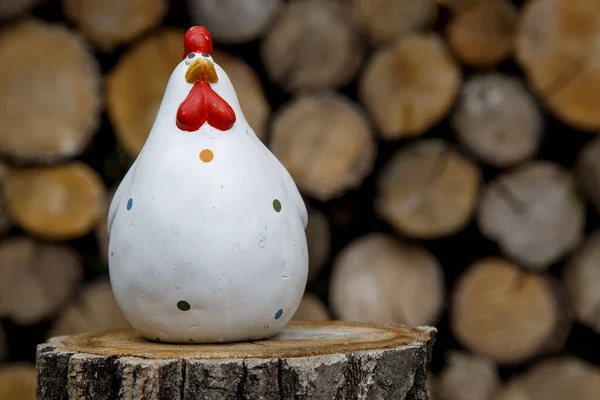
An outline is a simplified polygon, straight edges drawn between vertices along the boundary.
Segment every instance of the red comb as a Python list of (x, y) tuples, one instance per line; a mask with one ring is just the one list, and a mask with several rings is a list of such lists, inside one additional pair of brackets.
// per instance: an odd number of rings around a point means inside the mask
[(184, 60), (190, 53), (204, 53), (212, 55), (213, 49), (213, 44), (211, 35), (207, 29), (201, 26), (194, 26), (189, 29), (186, 33), (184, 39), (184, 54), (183, 56)]

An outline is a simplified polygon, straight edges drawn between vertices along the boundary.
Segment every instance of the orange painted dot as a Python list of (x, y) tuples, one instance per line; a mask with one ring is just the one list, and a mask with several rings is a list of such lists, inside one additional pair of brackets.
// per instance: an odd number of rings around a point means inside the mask
[(209, 149), (205, 149), (200, 152), (200, 158), (203, 162), (207, 163), (212, 161), (214, 157), (214, 153)]

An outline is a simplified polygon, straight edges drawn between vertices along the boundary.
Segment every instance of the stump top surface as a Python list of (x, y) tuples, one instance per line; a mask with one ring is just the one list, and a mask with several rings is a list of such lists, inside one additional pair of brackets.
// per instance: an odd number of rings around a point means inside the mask
[(219, 359), (300, 357), (394, 348), (405, 346), (430, 346), (433, 342), (434, 328), (426, 327), (410, 328), (397, 325), (383, 325), (361, 324), (335, 321), (307, 322), (292, 321), (277, 335), (267, 340), (235, 343), (213, 344), (171, 344), (148, 341), (133, 330), (116, 330), (70, 336), (55, 337), (46, 344), (67, 352), (77, 352), (101, 355), (110, 355), (139, 357), (151, 359)]

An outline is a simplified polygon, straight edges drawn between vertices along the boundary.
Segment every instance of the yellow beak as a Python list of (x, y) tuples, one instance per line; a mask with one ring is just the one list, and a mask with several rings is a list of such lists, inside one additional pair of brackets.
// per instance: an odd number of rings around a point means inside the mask
[(216, 83), (218, 80), (217, 74), (213, 64), (210, 60), (200, 57), (193, 61), (192, 63), (188, 68), (185, 75), (185, 78), (188, 83), (193, 84), (197, 82), (201, 82)]

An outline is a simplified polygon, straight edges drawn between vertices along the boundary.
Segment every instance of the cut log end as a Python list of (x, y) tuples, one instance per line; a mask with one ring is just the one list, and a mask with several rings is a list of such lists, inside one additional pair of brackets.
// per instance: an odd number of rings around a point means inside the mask
[(505, 387), (498, 394), (494, 396), (492, 400), (588, 400), (600, 398), (600, 368), (589, 363), (570, 356), (563, 356), (544, 360), (530, 368), (524, 373), (511, 379)]
[(384, 169), (378, 181), (378, 194), (376, 198), (376, 210), (399, 231), (410, 236), (421, 238), (432, 238), (445, 236), (457, 232), (467, 224), (474, 214), (478, 199), (481, 174), (476, 166), (451, 148), (449, 144), (440, 139), (431, 139), (417, 142), (399, 151)]
[(96, 332), (108, 329), (123, 329), (131, 327), (122, 314), (113, 294), (109, 281), (98, 281), (87, 285), (82, 290), (78, 297), (74, 299), (72, 303), (68, 305), (53, 323), (52, 327), (49, 332), (50, 336), (68, 335), (84, 333)]
[(458, 138), (465, 146), (485, 163), (498, 167), (503, 167), (515, 164), (531, 157), (537, 152), (542, 136), (543, 119), (539, 108), (530, 94), (520, 80), (495, 73), (476, 75), (465, 83), (452, 119), (453, 126), (457, 133)]
[(309, 263), (308, 282), (314, 281), (321, 271), (329, 258), (331, 247), (331, 239), (329, 223), (326, 216), (321, 212), (314, 208), (309, 208), (308, 213), (308, 223), (306, 230), (307, 245), (309, 254)]
[(321, 92), (301, 96), (291, 101), (274, 120), (271, 141), (271, 148), (273, 152), (285, 166), (302, 192), (324, 202), (340, 196), (347, 190), (359, 187), (363, 180), (370, 172), (374, 164), (376, 150), (374, 138), (370, 125), (359, 107), (343, 96), (330, 92)]
[(376, 43), (387, 42), (405, 34), (421, 30), (430, 27), (435, 21), (437, 16), (438, 6), (436, 0), (422, 0), (418, 1), (408, 0), (381, 0), (377, 1), (369, 0), (353, 0), (353, 6), (355, 14), (358, 20), (365, 29), (372, 41)]
[(272, 24), (273, 20), (280, 10), (283, 0), (189, 0), (188, 7), (190, 16), (194, 24), (206, 27), (210, 32), (215, 41), (228, 44), (248, 42), (262, 36), (265, 30)]
[(515, 265), (501, 259), (489, 258), (480, 261), (471, 266), (465, 273), (454, 290), (450, 316), (451, 329), (459, 341), (470, 350), (490, 358), (503, 365), (517, 364), (537, 355), (553, 350), (565, 342), (573, 320), (560, 314), (564, 311), (557, 296), (556, 290), (559, 286), (553, 277), (524, 272)]
[(587, 144), (579, 154), (576, 163), (575, 170), (578, 181), (583, 191), (595, 207), (597, 212), (600, 212), (600, 138), (596, 138)]
[(17, 363), (13, 364), (6, 364), (0, 367), (0, 399), (25, 400), (32, 400), (36, 399), (36, 369), (34, 365), (27, 363)]
[(600, 127), (600, 100), (597, 94), (600, 90), (600, 55), (597, 44), (600, 37), (600, 9), (595, 1), (572, 2), (571, 0), (558, 0), (556, 1), (532, 1), (526, 2), (521, 13), (516, 42), (516, 59), (525, 73), (530, 84), (538, 95), (562, 122), (578, 129), (597, 132)]
[(600, 333), (600, 292), (598, 289), (600, 286), (600, 268), (598, 268), (600, 261), (600, 231), (595, 231), (586, 240), (582, 246), (574, 255), (568, 263), (564, 271), (564, 280), (571, 299), (572, 304), (578, 319), (582, 323)]
[[(97, 62), (78, 34), (64, 27), (30, 18), (3, 31), (0, 37), (0, 97), (10, 99), (10, 106), (0, 107), (0, 152), (15, 163), (50, 163), (64, 160), (77, 156), (87, 147), (99, 122), (101, 99), (101, 77)], [(22, 90), (25, 86), (32, 90)]]
[(494, 394), (501, 386), (501, 382), (497, 366), (494, 361), (488, 358), (476, 355), (456, 351), (452, 351), (446, 355), (447, 363), (441, 373), (438, 382), (438, 391), (443, 394), (442, 398), (445, 400), (472, 400), (491, 399)]
[(401, 243), (390, 237), (376, 232), (353, 241), (339, 254), (334, 263), (330, 284), (329, 302), (334, 315), (340, 319), (351, 321), (383, 323), (400, 323), (410, 325), (431, 324), (436, 322), (442, 310), (444, 298), (444, 279), (441, 267), (436, 259), (425, 249)]
[(364, 52), (349, 11), (345, 5), (338, 2), (317, 0), (302, 0), (286, 3), (286, 4), (261, 44), (262, 61), (271, 80), (288, 92), (333, 88), (340, 87), (350, 82), (355, 75), (362, 60)]
[(496, 241), (504, 253), (525, 267), (535, 270), (543, 270), (579, 245), (583, 237), (585, 214), (584, 204), (571, 174), (560, 166), (544, 161), (537, 161), (522, 165), (512, 171), (506, 172), (498, 177), (487, 186), (483, 194), (478, 214), (478, 224), (483, 234)]
[(278, 399), (299, 396), (307, 398), (322, 397), (359, 398), (428, 399), (425, 382), (428, 363), (435, 332), (433, 328), (409, 329), (397, 326), (384, 327), (336, 322), (291, 322), (278, 336), (265, 341), (203, 346), (161, 344), (147, 341), (133, 331), (116, 331), (56, 338), (38, 346), (37, 358), (39, 390), (42, 398), (76, 398), (80, 396), (110, 398), (119, 393), (131, 398), (139, 398), (143, 392), (146, 398), (166, 398), (173, 399), (192, 398), (200, 392), (206, 397), (223, 398), (247, 398)]
[(480, 0), (454, 9), (452, 17), (446, 29), (447, 40), (457, 58), (467, 65), (477, 67), (491, 67), (499, 63), (512, 52), (515, 32), (517, 24), (517, 10), (510, 0)]
[(367, 65), (359, 84), (359, 97), (374, 118), (385, 139), (397, 139), (403, 137), (420, 135), (440, 121), (449, 111), (459, 90), (461, 75), (459, 67), (439, 36), (435, 34), (412, 34), (401, 38), (397, 42), (376, 51)]
[(118, 46), (130, 41), (139, 35), (160, 23), (167, 11), (167, 2), (163, 0), (111, 1), (98, 2), (93, 0), (65, 0), (63, 4), (65, 16), (75, 23), (82, 32), (89, 38), (102, 50), (106, 52), (114, 50)]
[(3, 187), (3, 191), (7, 202), (9, 213), (16, 224), (31, 234), (47, 239), (58, 240), (65, 240), (77, 238), (85, 235), (93, 230), (103, 210), (105, 191), (101, 177), (89, 166), (78, 161), (71, 163), (48, 167), (42, 167), (14, 170), (10, 173)]
[(245, 117), (252, 129), (261, 141), (265, 142), (266, 130), (266, 125), (271, 113), (271, 108), (266, 98), (261, 82), (256, 73), (252, 68), (241, 59), (221, 51), (214, 51), (213, 58), (215, 61), (227, 74), (232, 82), (239, 100), (241, 109)]
[(24, 13), (29, 11), (43, 0), (0, 0), (0, 20), (8, 19)]
[(155, 121), (156, 115), (163, 98), (166, 87), (173, 70), (180, 61), (183, 53), (183, 45), (184, 31), (172, 29), (159, 32), (144, 39), (123, 55), (114, 69), (109, 72), (107, 80), (107, 107), (109, 116), (114, 126), (117, 138), (127, 153), (133, 158), (137, 157), (143, 146)]
[(0, 315), (4, 315), (20, 325), (28, 325), (37, 323), (51, 316), (66, 302), (73, 291), (83, 278), (83, 271), (77, 253), (69, 247), (63, 245), (38, 243), (28, 238), (22, 237), (14, 237), (3, 241), (0, 247)]
[(311, 293), (305, 293), (300, 304), (293, 317), (293, 320), (302, 321), (324, 321), (331, 320), (331, 317), (329, 311), (323, 302), (315, 295)]

